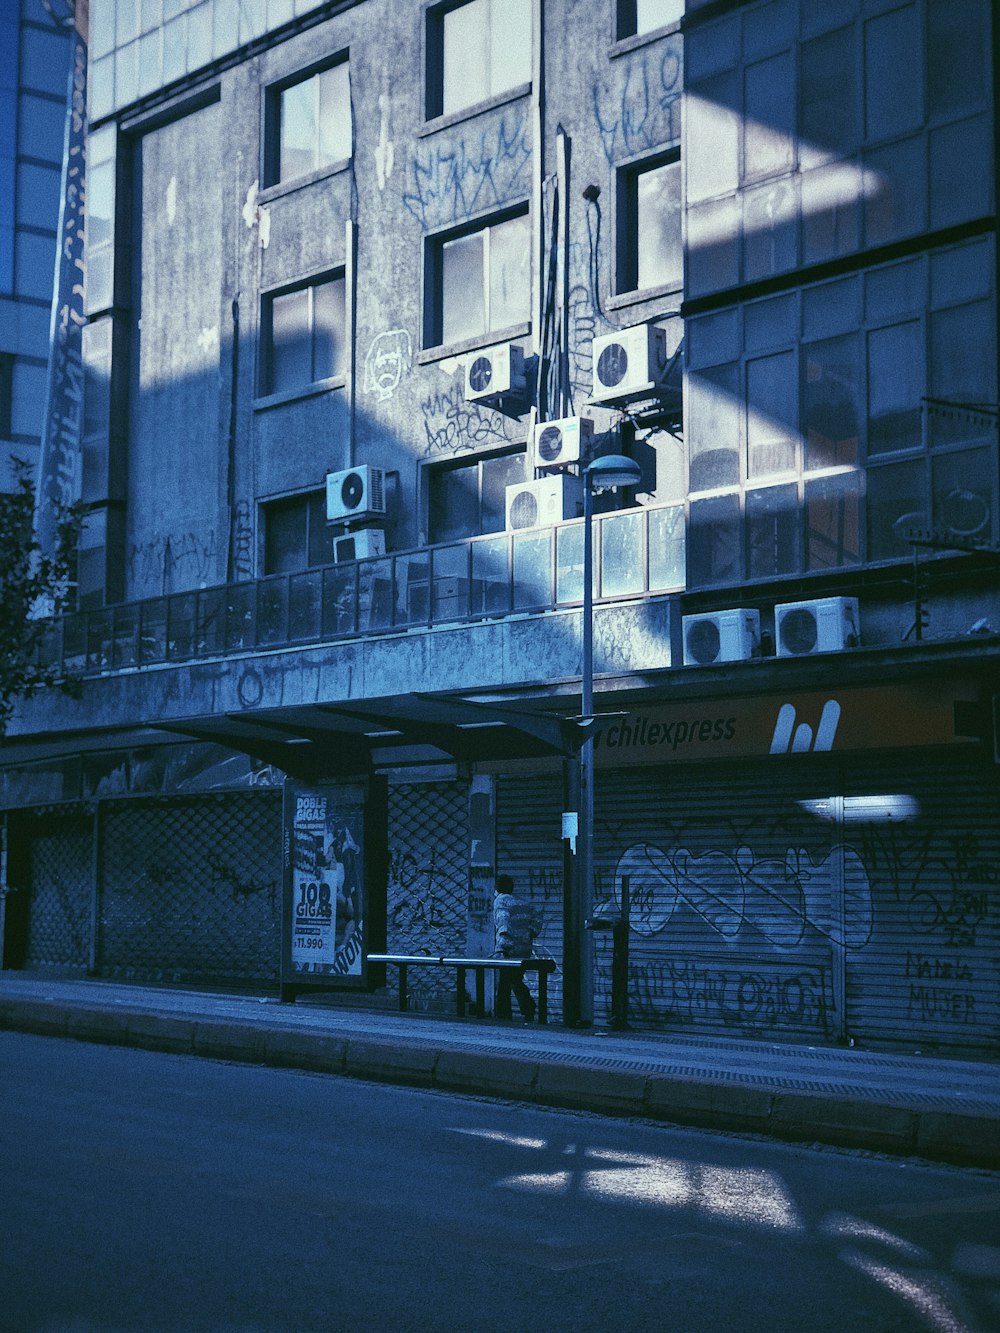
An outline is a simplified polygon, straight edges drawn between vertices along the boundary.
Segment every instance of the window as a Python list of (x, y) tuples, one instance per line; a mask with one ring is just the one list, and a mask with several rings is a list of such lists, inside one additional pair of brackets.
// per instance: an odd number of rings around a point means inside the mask
[(0, 439), (9, 439), (11, 434), (12, 412), (12, 384), (13, 356), (0, 354)]
[(861, 139), (860, 117), (861, 106), (857, 63), (855, 57), (855, 36), (852, 28), (844, 28), (803, 43), (800, 50), (800, 66), (798, 120), (800, 164), (807, 169), (848, 155), (855, 150)]
[(319, 381), (343, 376), (346, 366), (346, 282), (341, 275), (273, 294), (264, 298), (262, 333), (264, 355), (262, 392), (266, 394), (282, 393), (304, 388)]
[(648, 33), (681, 20), (684, 13), (684, 0), (619, 0), (618, 7), (617, 36), (619, 40), (630, 36)]
[(506, 519), (506, 486), (524, 481), (526, 474), (526, 460), (523, 451), (454, 465), (436, 467), (430, 470), (428, 493), (429, 536), (432, 544), (456, 540), (471, 536), (504, 530)]
[(86, 293), (87, 313), (94, 314), (111, 308), (114, 302), (114, 266), (116, 187), (116, 127), (108, 123), (90, 134), (87, 145), (86, 219)]
[[(700, 22), (684, 33), (687, 218), (686, 297), (690, 299), (929, 232), (990, 216), (989, 184), (995, 177), (995, 147), (989, 139), (989, 39), (983, 35), (990, 7), (981, 0), (896, 0), (862, 5), (856, 0), (761, 6), (761, 20), (746, 19), (744, 64), (739, 67), (727, 44), (737, 28)], [(741, 185), (766, 183), (784, 188), (743, 194), (742, 218), (733, 203)], [(797, 8), (803, 39), (797, 46), (782, 25)]]
[(349, 159), (352, 155), (352, 119), (348, 62), (341, 62), (290, 83), (276, 86), (269, 90), (266, 106), (266, 153), (265, 176), (268, 186), (299, 177)]
[(856, 337), (846, 336), (813, 343), (804, 349), (802, 400), (802, 432), (805, 442), (805, 466), (807, 470), (854, 465), (858, 460), (861, 429), (861, 381)]
[(823, 571), (912, 557), (911, 531), (926, 528), (964, 542), (995, 543), (998, 529), (995, 308), (992, 301), (993, 259), (989, 243), (976, 240), (804, 289), (795, 299), (786, 295), (742, 304), (742, 326), (717, 314), (689, 319), (689, 373), (685, 401), (689, 506), (688, 579), (690, 587)]
[(265, 550), (264, 554), (265, 574), (288, 573), (331, 563), (333, 555), (333, 526), (326, 523), (326, 500), (325, 489), (268, 503), (262, 506)]
[(916, 447), (921, 444), (920, 404), (924, 391), (924, 331), (920, 319), (873, 330), (867, 335), (868, 351), (868, 453), (875, 455)]
[(619, 246), (619, 291), (625, 291), (662, 287), (680, 288), (683, 281), (683, 255), (681, 237), (681, 180), (679, 156), (675, 152), (667, 160), (626, 169), (621, 172), (619, 191), (620, 221), (622, 236)]
[(478, 337), (527, 322), (530, 310), (530, 257), (531, 241), (527, 214), (521, 214), (474, 230), (435, 238), (429, 242), (430, 295), (426, 344), (445, 344)]
[(531, 82), (532, 20), (532, 0), (469, 0), (463, 4), (437, 7), (428, 14), (428, 43), (427, 118), (455, 113)]

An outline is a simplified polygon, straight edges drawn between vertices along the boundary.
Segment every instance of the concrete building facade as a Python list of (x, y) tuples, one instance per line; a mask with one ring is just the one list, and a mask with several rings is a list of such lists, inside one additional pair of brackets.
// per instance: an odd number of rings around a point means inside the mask
[[(629, 1017), (634, 1026), (997, 1054), (1000, 1044), (1000, 835), (994, 722), (998, 633), (996, 40), (988, 0), (687, 0), (468, 0), (464, 3), (93, 4), (90, 34), (84, 536), (79, 613), (53, 626), (48, 650), (81, 685), (24, 703), (0, 753), (8, 853), (5, 964), (137, 978), (372, 989), (384, 980), (367, 953), (488, 953), (493, 877), (508, 870), (541, 916), (538, 951), (557, 960), (553, 1005), (569, 1022), (607, 1019), (613, 937), (583, 920), (629, 912)], [(610, 453), (637, 463), (639, 485), (594, 497), (594, 886), (580, 885), (580, 761), (585, 467)], [(443, 1003), (452, 979), (428, 969), (411, 983), (416, 1005)]]
[(64, 3), (47, 8), (38, 0), (19, 0), (0, 13), (0, 489), (11, 490), (16, 482), (11, 457), (17, 457), (31, 469), (36, 468), (43, 429), (50, 327), (70, 65), (70, 40)]

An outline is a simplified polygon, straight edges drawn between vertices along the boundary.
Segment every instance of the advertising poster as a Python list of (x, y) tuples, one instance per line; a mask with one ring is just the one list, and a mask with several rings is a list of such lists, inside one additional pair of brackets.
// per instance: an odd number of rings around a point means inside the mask
[(285, 917), (287, 942), (283, 969), (288, 980), (309, 981), (360, 978), (362, 974), (364, 921), (363, 832), (363, 795), (360, 789), (332, 785), (309, 787), (289, 783), (285, 793)]

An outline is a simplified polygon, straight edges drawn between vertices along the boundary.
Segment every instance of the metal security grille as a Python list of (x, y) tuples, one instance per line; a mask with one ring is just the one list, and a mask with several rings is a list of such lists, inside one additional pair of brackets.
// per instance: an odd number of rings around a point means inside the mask
[[(387, 944), (389, 953), (465, 953), (468, 894), (468, 786), (457, 781), (390, 787), (388, 803), (388, 837)], [(453, 978), (442, 969), (413, 969), (409, 979), (411, 1002), (418, 1008), (427, 1008), (433, 1002), (450, 1001)]]
[(27, 934), (24, 964), (26, 968), (62, 968), (85, 970), (89, 962), (92, 908), (93, 850), (91, 818), (84, 814), (66, 814), (59, 812), (26, 822), (25, 831), (30, 838), (30, 898), (27, 915)]
[(276, 982), (279, 976), (281, 903), (281, 794), (268, 793), (228, 794), (200, 798), (121, 802), (104, 808), (101, 844), (102, 887), (98, 931), (98, 970), (105, 976), (142, 980), (244, 982)]

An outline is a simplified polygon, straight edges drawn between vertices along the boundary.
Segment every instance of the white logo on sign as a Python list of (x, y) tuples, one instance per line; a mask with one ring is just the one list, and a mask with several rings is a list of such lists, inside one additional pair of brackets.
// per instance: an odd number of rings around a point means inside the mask
[(836, 700), (830, 700), (825, 703), (815, 735), (811, 726), (806, 722), (796, 723), (796, 708), (790, 703), (782, 704), (778, 714), (770, 748), (770, 754), (801, 753), (831, 751), (841, 714), (841, 706)]

